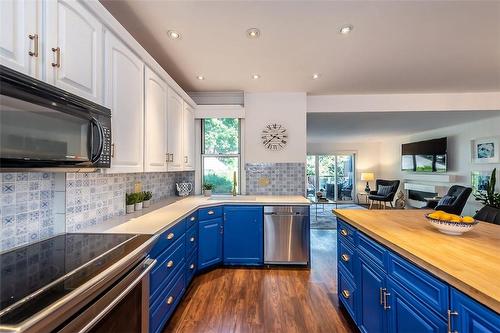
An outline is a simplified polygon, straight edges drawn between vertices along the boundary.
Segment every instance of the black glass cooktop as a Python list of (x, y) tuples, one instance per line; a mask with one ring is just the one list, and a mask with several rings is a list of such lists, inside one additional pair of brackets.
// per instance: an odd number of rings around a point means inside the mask
[[(111, 234), (67, 234), (58, 236), (8, 252), (0, 255), (0, 324), (16, 324), (23, 321), (64, 296), (91, 279), (133, 251), (152, 236), (149, 235)], [(29, 296), (29, 301), (23, 301)]]

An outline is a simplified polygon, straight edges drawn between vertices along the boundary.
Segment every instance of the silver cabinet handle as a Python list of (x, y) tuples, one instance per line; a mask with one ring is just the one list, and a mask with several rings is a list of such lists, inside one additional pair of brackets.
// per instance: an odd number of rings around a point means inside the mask
[(173, 303), (174, 299), (174, 298), (173, 296), (169, 296), (166, 302), (167, 305), (171, 305)]
[(192, 271), (195, 267), (194, 263), (193, 262), (190, 266), (190, 268)]
[(166, 163), (170, 162), (169, 159), (169, 154), (167, 154), (169, 153), (165, 154), (165, 162), (168, 162)]
[(171, 260), (169, 261), (168, 262), (166, 266), (168, 267), (166, 268), (170, 268), (174, 266), (174, 262)]
[(347, 254), (343, 254), (342, 253), (341, 258), (344, 262), (348, 262), (350, 259), (349, 255)]
[(383, 297), (384, 288), (380, 288), (380, 295), (379, 299), (380, 305), (383, 305), (384, 298)]
[(60, 68), (61, 64), (61, 52), (60, 47), (56, 47), (58, 48), (52, 48), (52, 51), (55, 53), (56, 57), (56, 62), (51, 64), (53, 68), (54, 67)]
[(34, 51), (31, 51), (31, 50), (28, 52), (30, 56), (37, 57), (38, 57), (39, 53), (39, 38), (38, 34), (31, 34), (27, 37), (29, 37), (29, 39), (34, 41)]
[(388, 296), (392, 295), (386, 290), (388, 289), (384, 288), (383, 287), (383, 292), (384, 298), (383, 302), (384, 310), (387, 310), (391, 308), (388, 304), (387, 306), (388, 299)]
[(170, 240), (174, 238), (174, 233), (170, 233), (167, 235), (167, 239)]
[(212, 210), (210, 210), (206, 213), (209, 215), (213, 215), (214, 213), (214, 211)]
[(174, 155), (172, 152), (170, 155), (170, 162), (174, 162)]
[(191, 237), (190, 240), (190, 242), (194, 242), (195, 241), (195, 237)]
[(192, 222), (196, 220), (196, 219), (193, 215), (190, 219), (191, 222), (192, 220)]
[(459, 333), (456, 331), (452, 331), (452, 327), (451, 318), (452, 315), (458, 316), (458, 312), (457, 311), (447, 310), (447, 333)]

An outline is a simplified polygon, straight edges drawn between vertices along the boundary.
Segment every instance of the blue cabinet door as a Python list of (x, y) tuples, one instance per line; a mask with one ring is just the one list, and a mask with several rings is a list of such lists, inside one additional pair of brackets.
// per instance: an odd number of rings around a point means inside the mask
[(224, 264), (235, 265), (259, 265), (263, 264), (263, 206), (225, 206), (224, 211)]
[(500, 333), (500, 316), (493, 311), (473, 300), (469, 297), (454, 289), (451, 290), (451, 308), (456, 314), (452, 316), (452, 331), (475, 333)]
[(199, 222), (199, 231), (198, 266), (200, 270), (217, 264), (222, 261), (222, 245), (223, 221), (221, 217)]
[(356, 315), (359, 328), (362, 332), (373, 333), (382, 333), (386, 332), (386, 311), (381, 301), (381, 293), (385, 287), (385, 275), (381, 269), (362, 253), (358, 253), (357, 259), (356, 276), (355, 280), (358, 290), (357, 300), (358, 304), (356, 308), (358, 313)]
[(444, 319), (434, 312), (408, 292), (404, 288), (394, 281), (388, 278), (387, 285), (387, 290), (389, 294), (387, 297), (387, 302), (390, 307), (387, 311), (388, 319), (388, 330), (392, 333), (447, 333), (447, 324)]

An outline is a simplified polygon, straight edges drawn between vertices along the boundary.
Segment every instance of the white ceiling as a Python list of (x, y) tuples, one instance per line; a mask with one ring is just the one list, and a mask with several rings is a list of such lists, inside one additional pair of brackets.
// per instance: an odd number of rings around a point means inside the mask
[(378, 142), (395, 137), (407, 136), (418, 133), (431, 130), (468, 123), (484, 119), (495, 117), (500, 117), (500, 111), (438, 111), (434, 112), (356, 112), (334, 113), (307, 113), (307, 142)]
[[(100, 0), (108, 9), (186, 91), (220, 91), (233, 90), (256, 91), (304, 91), (314, 94), (337, 94), (500, 91), (500, 1), (226, 1), (174, 1)], [(260, 28), (262, 37), (251, 41), (244, 32), (251, 27)], [(346, 36), (339, 34), (339, 28), (346, 23), (354, 25), (353, 33)], [(170, 40), (166, 33), (170, 28), (182, 34), (180, 40)], [(320, 79), (312, 80), (311, 74), (321, 73)], [(260, 80), (251, 80), (254, 73), (261, 74)], [(198, 81), (196, 75), (205, 75), (206, 80)]]

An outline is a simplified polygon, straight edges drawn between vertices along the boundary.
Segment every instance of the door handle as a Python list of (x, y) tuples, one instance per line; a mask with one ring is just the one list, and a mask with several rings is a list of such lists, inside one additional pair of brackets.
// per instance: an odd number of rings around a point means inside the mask
[(39, 53), (39, 38), (38, 34), (31, 34), (27, 37), (29, 37), (29, 39), (34, 41), (34, 51), (31, 51), (31, 50), (28, 52), (30, 56), (37, 57), (38, 57)]
[(60, 47), (56, 47), (58, 48), (52, 48), (52, 51), (55, 53), (56, 57), (56, 62), (51, 64), (53, 68), (54, 67), (60, 68), (61, 64), (61, 52)]
[(91, 128), (93, 128), (92, 126), (98, 127), (97, 128), (99, 136), (99, 142), (97, 152), (98, 153), (94, 154), (93, 149), (93, 132), (91, 129), (91, 136), (92, 134), (91, 143), (91, 150), (90, 148), (91, 154), (91, 162), (93, 163), (97, 162), (100, 158), (102, 154), (104, 147), (104, 132), (101, 125), (97, 119), (93, 117), (92, 116), (90, 120), (91, 124)]
[(451, 318), (452, 315), (457, 316), (458, 316), (458, 312), (457, 311), (447, 310), (447, 333), (459, 333), (456, 331), (452, 331), (452, 327)]
[(388, 296), (392, 295), (386, 290), (388, 289), (384, 288), (381, 288), (383, 293), (383, 306), (384, 310), (387, 310), (391, 308), (390, 305), (387, 305), (388, 300)]

